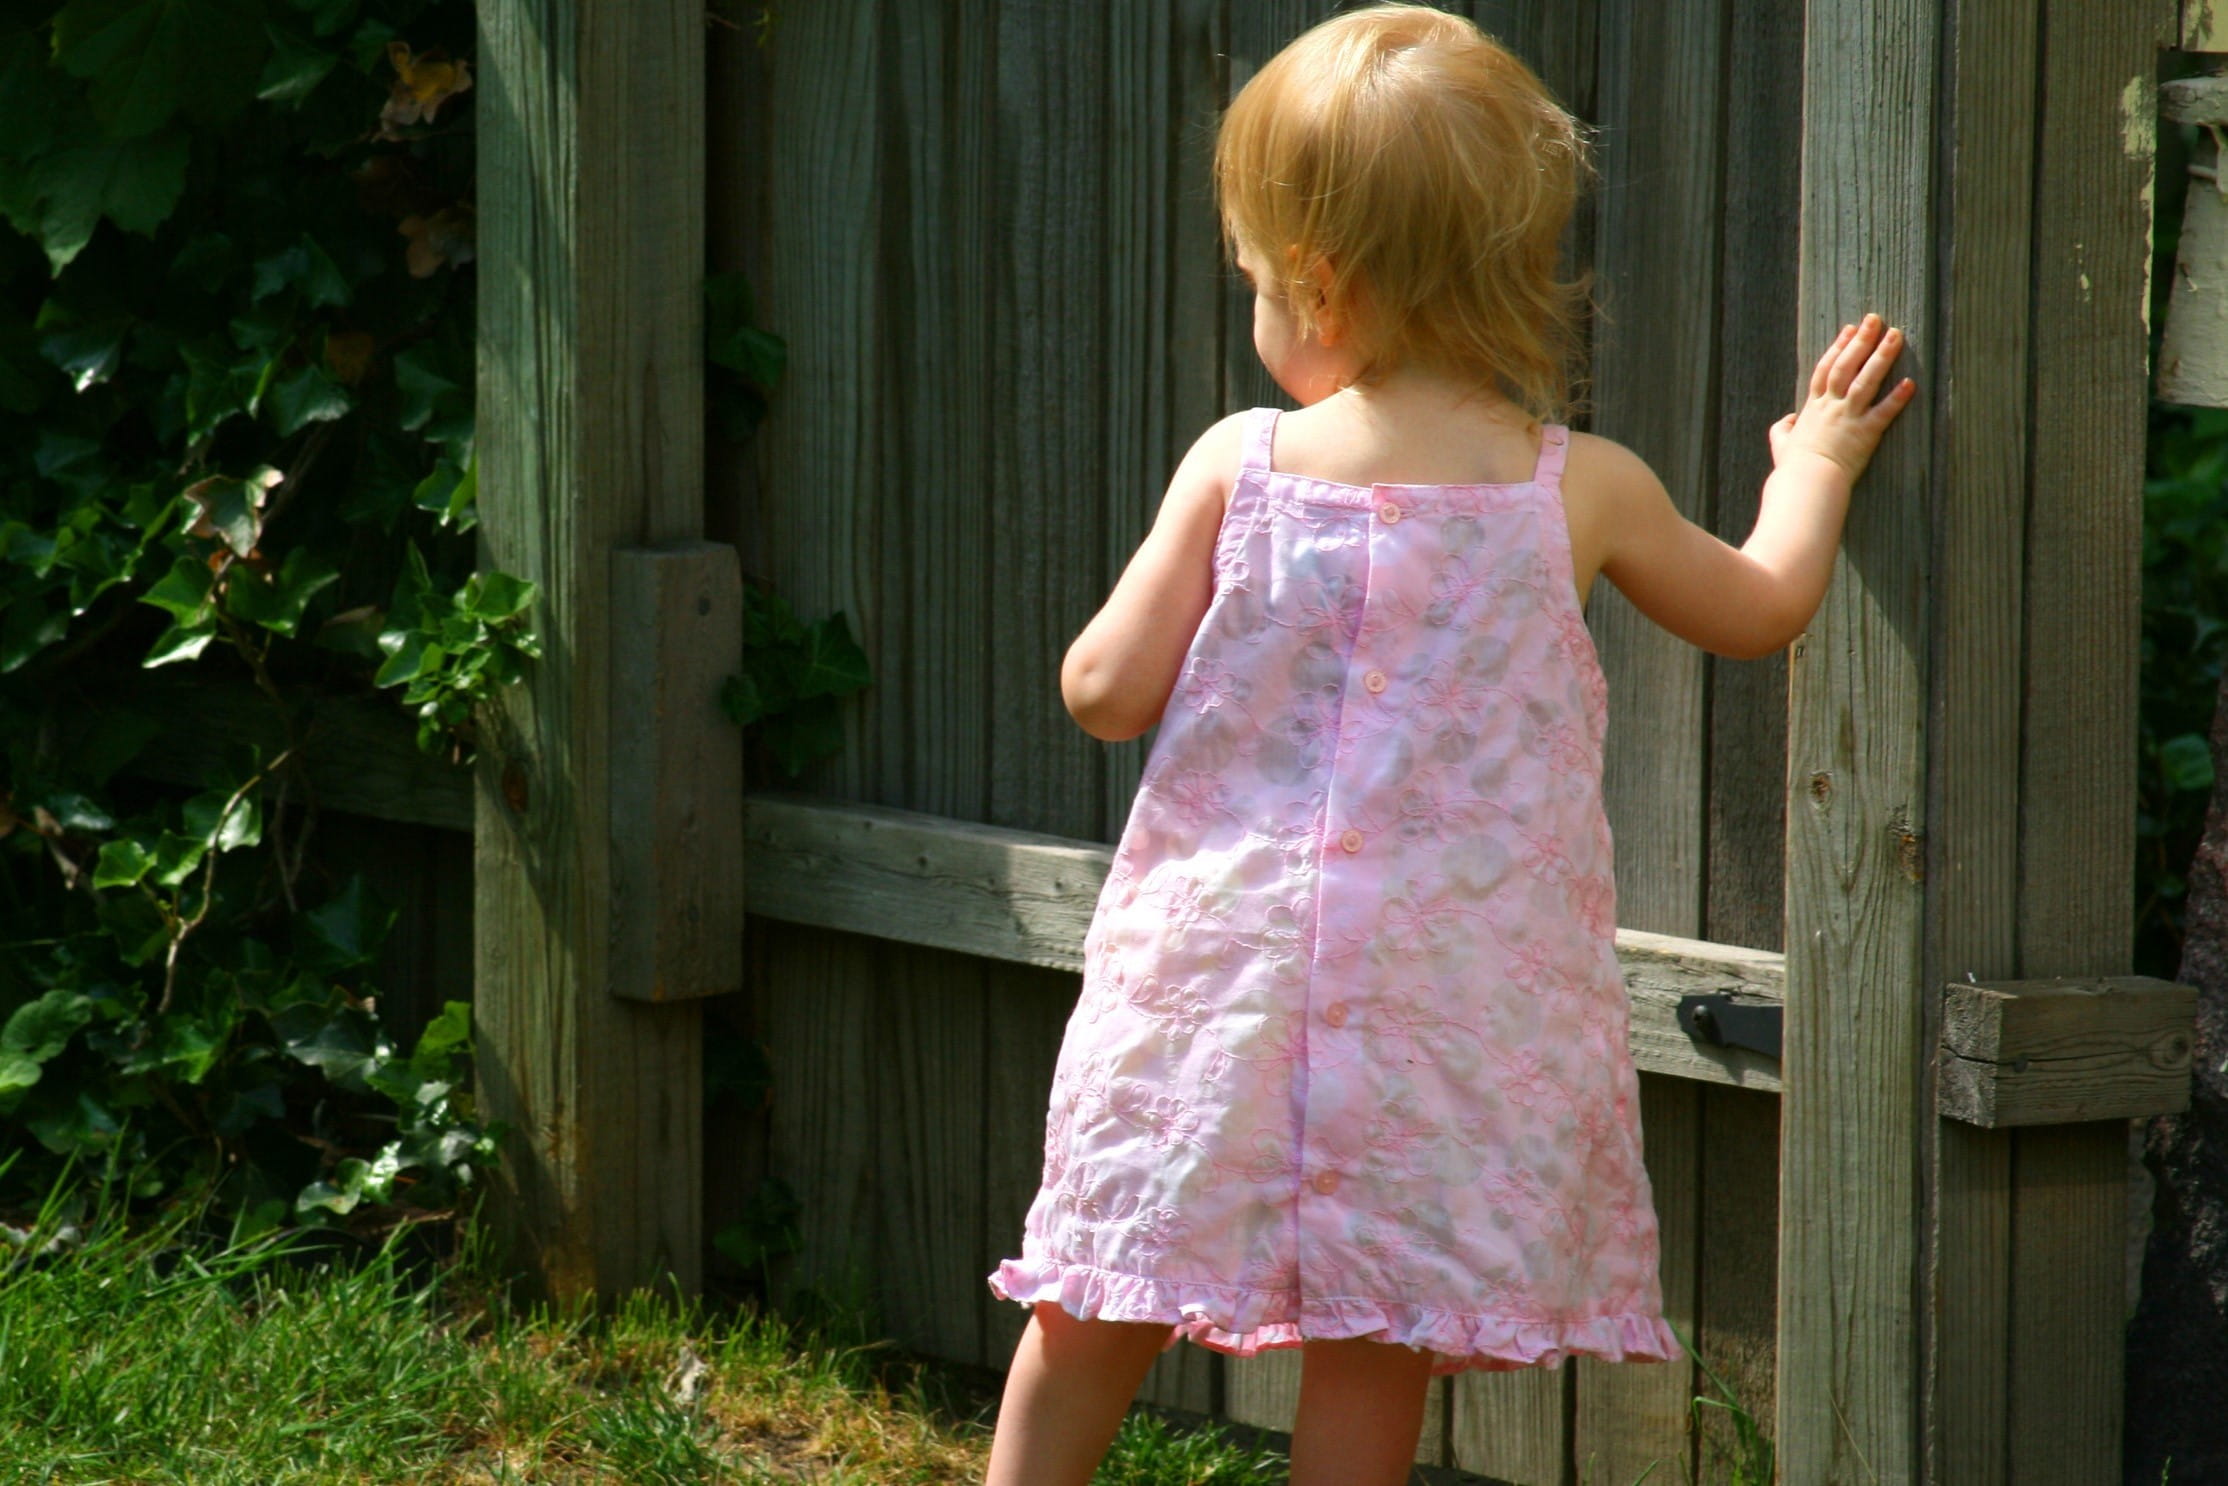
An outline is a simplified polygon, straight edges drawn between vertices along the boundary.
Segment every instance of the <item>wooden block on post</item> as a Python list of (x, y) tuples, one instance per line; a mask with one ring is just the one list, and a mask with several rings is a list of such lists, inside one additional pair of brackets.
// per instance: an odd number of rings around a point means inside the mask
[(1986, 1127), (2054, 1124), (2137, 1117), (2182, 1111), (2188, 1107), (2196, 992), (2193, 988), (2148, 977), (2126, 976), (1953, 984), (1946, 987), (1939, 1064), (1938, 1105), (1941, 1115)]
[(611, 724), (612, 990), (629, 999), (659, 1003), (732, 992), (742, 986), (743, 866), (742, 733), (717, 704), (723, 681), (741, 670), (743, 629), (739, 554), (727, 544), (697, 541), (612, 553)]

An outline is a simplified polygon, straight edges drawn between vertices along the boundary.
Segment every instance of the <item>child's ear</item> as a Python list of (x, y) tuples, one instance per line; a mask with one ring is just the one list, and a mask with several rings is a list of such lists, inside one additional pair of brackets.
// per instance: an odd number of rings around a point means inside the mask
[(1312, 317), (1317, 328), (1316, 340), (1326, 348), (1336, 346), (1345, 338), (1346, 326), (1339, 308), (1333, 301), (1332, 294), (1335, 283), (1335, 272), (1327, 257), (1318, 256), (1300, 278), (1312, 291)]

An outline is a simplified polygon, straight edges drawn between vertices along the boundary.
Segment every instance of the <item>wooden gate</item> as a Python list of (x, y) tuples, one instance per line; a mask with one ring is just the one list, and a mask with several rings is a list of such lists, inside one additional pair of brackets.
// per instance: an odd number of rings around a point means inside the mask
[[(1215, 417), (1273, 397), (1250, 352), (1248, 301), (1220, 256), (1205, 165), (1218, 108), (1265, 58), (1328, 9), (1291, 0), (834, 0), (773, 6), (770, 36), (713, 24), (708, 99), (688, 91), (704, 42), (694, 7), (485, 3), (483, 241), (483, 522), (496, 560), (574, 602), (507, 740), (481, 766), (477, 811), (483, 1081), (496, 1112), (528, 1132), (513, 1201), (560, 1285), (695, 1276), (708, 1168), (718, 1210), (770, 1173), (802, 1197), (808, 1238), (790, 1283), (865, 1283), (892, 1336), (937, 1355), (1004, 1366), (1024, 1318), (982, 1280), (1018, 1243), (1083, 931), (1148, 746), (1093, 742), (1060, 707), (1058, 661), (1144, 533), (1175, 457)], [(2118, 1473), (2126, 1119), (2186, 1098), (2188, 993), (2121, 977), (2128, 965), (2153, 74), (2178, 18), (2159, 0), (1904, 0), (1798, 8), (1771, 0), (1510, 0), (1468, 7), (1599, 130), (1601, 177), (1571, 243), (1598, 278), (1590, 426), (1645, 455), (1693, 519), (1741, 541), (1805, 355), (1865, 308), (1910, 327), (1920, 392), (1857, 493), (1833, 591), (1788, 658), (1717, 662), (1658, 633), (1602, 584), (1588, 616), (1611, 681), (1609, 796), (1667, 1314), (1774, 1437), (1789, 1481), (2098, 1482)], [(740, 1171), (688, 1129), (695, 1005), (630, 1002), (609, 950), (613, 740), (613, 546), (720, 537), (805, 612), (846, 611), (876, 668), (841, 754), (794, 795), (753, 797), (744, 836), (748, 1005), (777, 1070), (762, 1168)], [(1728, 1428), (1693, 1360), (1441, 1379), (1421, 1456), (1517, 1482), (1623, 1481), (1721, 1457)], [(713, 454), (699, 521), (687, 377), (699, 322), (670, 286), (708, 237), (711, 266), (748, 272), (791, 372), (745, 463)], [(1186, 1346), (1155, 1367), (1149, 1398), (1287, 1428), (1296, 1354), (1235, 1361)], [(1681, 998), (1718, 992), (1782, 1025), (1782, 1056), (1713, 1043)], [(733, 989), (693, 951), (662, 999)], [(671, 143), (696, 110), (710, 119), (706, 165)], [(689, 756), (687, 738), (629, 745), (636, 760)], [(699, 807), (655, 797), (654, 822)]]

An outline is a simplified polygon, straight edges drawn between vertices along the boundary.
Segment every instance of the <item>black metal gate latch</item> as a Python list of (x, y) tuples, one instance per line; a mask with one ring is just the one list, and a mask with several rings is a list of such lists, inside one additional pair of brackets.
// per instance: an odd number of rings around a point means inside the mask
[(1738, 1000), (1728, 993), (1683, 994), (1676, 1005), (1677, 1024), (1693, 1039), (1713, 1045), (1750, 1049), (1776, 1060), (1781, 1057), (1783, 1013), (1782, 1005)]

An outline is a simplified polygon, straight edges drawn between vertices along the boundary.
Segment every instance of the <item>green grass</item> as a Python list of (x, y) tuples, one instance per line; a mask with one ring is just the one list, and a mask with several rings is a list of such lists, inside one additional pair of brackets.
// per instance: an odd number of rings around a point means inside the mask
[[(195, 1246), (185, 1216), (132, 1233), (109, 1211), (66, 1225), (66, 1201), (59, 1186), (25, 1242), (0, 1249), (0, 1480), (43, 1483), (186, 1482), (207, 1486), (305, 1482), (553, 1483), (820, 1482), (835, 1486), (980, 1481), (988, 1455), (987, 1399), (977, 1382), (900, 1355), (835, 1318), (813, 1326), (641, 1292), (601, 1315), (587, 1305), (513, 1307), (476, 1227), (465, 1222), (451, 1260), (413, 1262), (401, 1229), (369, 1260), (308, 1252), (298, 1241)], [(1274, 1451), (1240, 1449), (1218, 1432), (1186, 1433), (1141, 1409), (1127, 1419), (1098, 1479), (1109, 1486), (1195, 1486), (1284, 1481), (1288, 1467)]]

